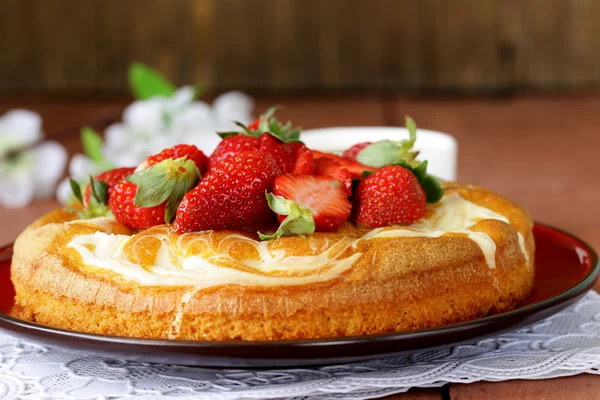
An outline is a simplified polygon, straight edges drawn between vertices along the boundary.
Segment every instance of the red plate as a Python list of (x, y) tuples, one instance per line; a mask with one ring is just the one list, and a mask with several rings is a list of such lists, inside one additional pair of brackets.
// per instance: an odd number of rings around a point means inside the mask
[(526, 304), (512, 311), (467, 322), (430, 329), (378, 335), (310, 340), (253, 342), (245, 341), (185, 341), (142, 339), (98, 335), (60, 329), (29, 322), (12, 317), (8, 313), (13, 304), (14, 289), (10, 280), (10, 264), (12, 245), (0, 250), (0, 327), (11, 334), (48, 345), (58, 346), (75, 351), (84, 351), (108, 357), (139, 361), (202, 366), (229, 367), (271, 367), (331, 364), (386, 357), (474, 341), (536, 322), (566, 307), (579, 299), (594, 286), (600, 269), (597, 255), (586, 243), (568, 233), (536, 223), (534, 230), (536, 245), (536, 274), (533, 291)]

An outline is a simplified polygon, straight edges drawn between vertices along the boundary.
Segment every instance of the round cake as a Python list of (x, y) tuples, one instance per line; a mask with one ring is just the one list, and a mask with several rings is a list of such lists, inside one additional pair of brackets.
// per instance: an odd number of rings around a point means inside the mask
[(114, 218), (82, 219), (76, 211), (56, 210), (36, 221), (19, 236), (15, 244), (11, 271), (20, 317), (43, 324), (72, 330), (120, 336), (191, 340), (275, 340), (321, 338), (385, 333), (428, 328), (465, 321), (513, 309), (526, 300), (533, 285), (534, 271), (534, 242), (531, 217), (519, 206), (485, 189), (471, 185), (447, 184), (441, 201), (426, 206), (423, 217), (411, 224), (371, 228), (360, 227), (347, 220), (335, 232), (318, 232), (261, 240), (254, 234), (238, 230), (207, 230), (185, 233), (175, 232), (170, 225), (158, 225), (142, 230), (129, 228)]

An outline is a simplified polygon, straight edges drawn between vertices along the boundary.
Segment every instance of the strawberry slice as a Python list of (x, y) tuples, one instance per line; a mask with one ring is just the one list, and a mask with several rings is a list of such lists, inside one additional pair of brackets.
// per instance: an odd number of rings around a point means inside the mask
[(306, 147), (303, 143), (299, 142), (291, 142), (285, 144), (287, 152), (290, 154), (293, 160), (293, 164), (291, 172), (293, 174), (301, 174), (314, 175), (316, 171), (316, 166), (314, 158), (311, 150)]
[[(302, 210), (308, 210), (312, 216), (315, 231), (329, 232), (338, 230), (343, 223), (349, 218), (352, 206), (350, 202), (345, 188), (336, 179), (329, 177), (305, 175), (297, 175), (290, 174), (277, 177), (274, 182), (273, 191), (275, 195), (291, 201)], [(282, 224), (287, 216), (278, 213), (278, 219)]]
[(361, 179), (364, 172), (377, 170), (377, 168), (358, 163), (358, 162), (347, 159), (332, 153), (328, 153), (322, 152), (316, 150), (312, 150), (313, 155), (316, 161), (323, 158), (329, 158), (338, 163), (349, 171), (353, 179)]
[(352, 177), (350, 173), (346, 168), (342, 166), (337, 162), (329, 158), (322, 158), (316, 161), (316, 175), (321, 176), (331, 177), (340, 181), (348, 193), (348, 197), (352, 195)]

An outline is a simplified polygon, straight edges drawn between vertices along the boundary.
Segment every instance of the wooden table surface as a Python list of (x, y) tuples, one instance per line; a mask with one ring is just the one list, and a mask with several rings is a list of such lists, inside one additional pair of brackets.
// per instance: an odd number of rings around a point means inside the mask
[[(600, 130), (600, 96), (521, 97), (501, 99), (489, 99), (362, 97), (287, 98), (257, 99), (257, 114), (273, 104), (285, 105), (279, 116), (305, 128), (336, 126), (402, 126), (404, 114), (412, 116), (421, 127), (450, 133), (458, 139), (459, 147), (458, 180), (484, 186), (514, 200), (528, 209), (536, 220), (562, 228), (579, 236), (596, 249), (600, 249)], [(535, 381), (515, 381), (492, 383), (451, 384), (439, 389), (415, 390), (405, 394), (390, 396), (389, 399), (514, 399), (600, 399), (600, 378), (588, 374), (574, 377)], [(92, 123), (100, 127), (108, 121), (118, 118), (127, 101), (106, 99), (92, 100), (5, 100), (0, 100), (0, 114), (11, 108), (24, 107), (38, 112), (42, 115), (47, 136), (62, 141), (72, 153), (81, 151), (78, 139), (78, 126)], [(14, 210), (0, 208), (0, 218), (3, 228), (0, 232), (0, 244), (10, 243), (33, 219), (58, 206), (56, 201), (37, 201), (27, 208)]]

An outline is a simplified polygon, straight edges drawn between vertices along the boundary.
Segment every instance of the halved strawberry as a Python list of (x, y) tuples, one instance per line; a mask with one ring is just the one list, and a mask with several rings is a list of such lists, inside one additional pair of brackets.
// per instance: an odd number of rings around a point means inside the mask
[(201, 174), (202, 174), (206, 171), (208, 163), (208, 159), (204, 153), (194, 145), (182, 144), (163, 150), (159, 153), (148, 157), (137, 167), (136, 172), (161, 162), (167, 159), (178, 159), (183, 157), (194, 162), (198, 168)]
[(199, 184), (185, 196), (178, 209), (173, 227), (173, 232), (182, 233), (207, 230), (219, 230), (232, 229), (252, 232), (268, 227), (273, 219), (273, 214), (269, 208), (264, 192), (270, 189), (275, 178), (282, 172), (270, 155), (257, 151), (247, 151), (228, 157), (210, 169)]
[[(331, 177), (304, 175), (297, 175), (289, 174), (280, 176), (276, 178), (273, 186), (273, 192), (276, 196), (280, 196), (285, 199), (290, 200), (303, 209), (309, 210), (314, 222), (314, 230), (323, 232), (334, 231), (338, 230), (343, 223), (349, 218), (352, 206), (350, 202), (345, 188), (341, 185), (339, 181)], [(278, 218), (281, 223), (286, 219), (287, 215), (278, 214)]]
[[(105, 182), (107, 186), (107, 195), (109, 199), (114, 187), (119, 183), (119, 182), (133, 173), (134, 173), (135, 169), (134, 167), (125, 167), (123, 168), (117, 168), (103, 172), (95, 177), (94, 176), (94, 180), (101, 181)], [(89, 183), (86, 187), (84, 196), (83, 197), (83, 205), (87, 207), (89, 205), (91, 193), (91, 186)]]
[(291, 142), (285, 144), (287, 150), (293, 160), (293, 164), (291, 172), (293, 174), (301, 174), (314, 175), (316, 172), (316, 164), (311, 150), (306, 147), (303, 143), (299, 142)]
[(336, 179), (341, 182), (344, 187), (347, 191), (349, 197), (352, 196), (352, 177), (350, 173), (346, 168), (342, 166), (336, 161), (332, 159), (328, 158), (323, 158), (316, 160), (316, 175), (321, 176), (328, 176)]
[(354, 145), (345, 151), (344, 151), (342, 156), (347, 159), (354, 161), (357, 161), (357, 154), (362, 150), (372, 144), (372, 142), (364, 142)]
[(109, 199), (110, 209), (117, 220), (128, 227), (138, 229), (147, 229), (153, 226), (171, 222), (179, 205), (185, 194), (196, 185), (200, 177), (199, 169), (194, 161), (185, 158), (185, 156), (175, 160), (169, 158), (133, 174), (116, 185)]
[(316, 161), (322, 158), (327, 158), (331, 159), (335, 161), (348, 170), (354, 179), (362, 179), (364, 172), (373, 171), (377, 168), (358, 163), (332, 153), (328, 153), (322, 152), (316, 150), (312, 150), (313, 155)]

